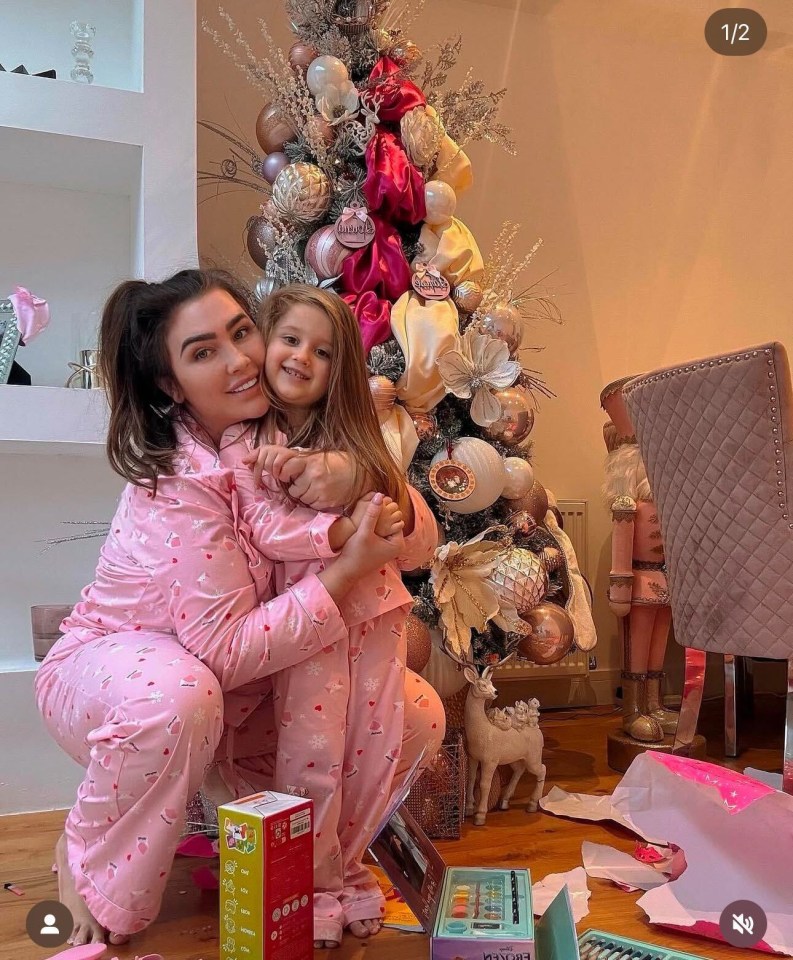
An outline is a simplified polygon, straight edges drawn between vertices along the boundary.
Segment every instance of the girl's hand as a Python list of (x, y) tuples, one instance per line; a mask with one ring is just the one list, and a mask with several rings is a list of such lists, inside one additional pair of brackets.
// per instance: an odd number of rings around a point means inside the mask
[(291, 482), (300, 475), (300, 458), (304, 455), (301, 451), (273, 444), (260, 446), (243, 458), (242, 462), (253, 469), (255, 486), (262, 486), (262, 473), (269, 473), (277, 482), (286, 481)]
[[(398, 503), (384, 495), (382, 507), (374, 532), (379, 536), (385, 538), (402, 533), (405, 525), (402, 513)], [(368, 505), (374, 496), (372, 492), (357, 502), (350, 518), (357, 528), (364, 516)]]
[(401, 532), (397, 531), (386, 538), (378, 536), (375, 531), (381, 513), (383, 502), (383, 494), (376, 494), (366, 503), (362, 519), (356, 531), (344, 546), (339, 556), (329, 569), (333, 570), (338, 567), (343, 574), (350, 580), (350, 589), (364, 575), (383, 566), (397, 557), (402, 546)]

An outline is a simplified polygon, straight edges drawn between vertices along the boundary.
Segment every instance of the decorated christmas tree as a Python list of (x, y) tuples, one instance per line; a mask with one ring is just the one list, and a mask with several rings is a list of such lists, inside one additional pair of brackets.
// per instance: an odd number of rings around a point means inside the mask
[(248, 254), (260, 272), (251, 281), (259, 300), (283, 284), (298, 281), (333, 288), (348, 303), (358, 320), (370, 367), (372, 396), (389, 449), (436, 512), (442, 541), (430, 569), (415, 571), (406, 578), (417, 602), (408, 626), (414, 649), (429, 648), (428, 628), (439, 627), (448, 652), (481, 665), (502, 661), (510, 652), (536, 662), (551, 663), (571, 652), (577, 632), (570, 613), (576, 593), (574, 556), (549, 511), (548, 495), (533, 475), (530, 438), (539, 397), (551, 395), (537, 372), (522, 368), (518, 355), (537, 348), (523, 340), (529, 321), (561, 319), (553, 294), (544, 288), (545, 277), (518, 288), (542, 241), (516, 257), (517, 224), (505, 223), (488, 258), (483, 258), (472, 232), (455, 215), (457, 197), (473, 185), (472, 167), (463, 147), (482, 138), (514, 152), (509, 129), (497, 120), (504, 91), (490, 92), (468, 72), (461, 84), (446, 90), (447, 78), (460, 56), (460, 39), (423, 52), (407, 36), (421, 5), (391, 0), (287, 0), (285, 8), (296, 38), (287, 54), (278, 49), (262, 20), (263, 54), (255, 51), (222, 8), (217, 22), (203, 26), (263, 96), (254, 146), (217, 124), (204, 124), (228, 141), (230, 153), (215, 170), (200, 173), (203, 184), (243, 183), (262, 195), (245, 228)]

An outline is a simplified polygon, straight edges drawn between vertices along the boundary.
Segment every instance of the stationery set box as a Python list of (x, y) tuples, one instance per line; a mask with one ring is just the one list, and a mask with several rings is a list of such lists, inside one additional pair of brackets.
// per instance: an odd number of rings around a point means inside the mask
[(431, 937), (431, 960), (536, 960), (530, 877), (527, 869), (488, 869), (468, 867), (447, 867), (439, 852), (404, 806), (400, 805), (392, 814), (370, 847), (370, 851)]
[(596, 930), (588, 930), (578, 938), (568, 888), (563, 887), (537, 922), (533, 920), (530, 873), (525, 869), (500, 869), (449, 867), (433, 844), (404, 806), (400, 805), (392, 812), (370, 847), (370, 851), (430, 937), (431, 960), (706, 960), (701, 957)]
[(267, 791), (219, 806), (220, 853), (220, 960), (311, 960), (313, 956), (313, 808), (311, 800)]

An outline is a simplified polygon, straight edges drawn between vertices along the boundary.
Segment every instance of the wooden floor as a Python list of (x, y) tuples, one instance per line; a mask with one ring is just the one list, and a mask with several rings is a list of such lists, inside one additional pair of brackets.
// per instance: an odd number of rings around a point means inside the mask
[[(581, 864), (581, 844), (585, 840), (609, 844), (631, 853), (635, 838), (617, 826), (568, 821), (542, 813), (528, 815), (521, 808), (490, 815), (486, 827), (465, 826), (462, 840), (438, 843), (449, 865), (528, 866), (535, 881), (552, 872), (565, 872)], [(52, 955), (52, 951), (34, 946), (24, 934), (27, 909), (39, 900), (58, 898), (55, 877), (50, 871), (53, 846), (62, 828), (63, 812), (0, 818), (0, 869), (3, 883), (13, 881), (26, 892), (22, 899), (0, 889), (0, 960), (36, 960)], [(106, 957), (130, 958), (156, 951), (167, 960), (218, 960), (217, 895), (196, 890), (189, 877), (199, 861), (178, 857), (159, 920), (127, 946), (110, 948)], [(574, 714), (550, 713), (543, 716), (548, 778), (546, 789), (555, 784), (570, 791), (600, 794), (610, 793), (620, 778), (605, 766), (606, 733), (618, 724), (616, 715), (599, 708)], [(711, 958), (736, 958), (735, 948), (650, 927), (635, 902), (641, 893), (626, 894), (605, 880), (590, 878), (590, 913), (579, 925), (579, 933), (591, 926)], [(757, 697), (754, 720), (744, 726), (741, 756), (728, 764), (737, 770), (748, 766), (780, 771), (785, 706), (781, 698)], [(385, 930), (369, 943), (348, 936), (339, 950), (324, 952), (335, 960), (349, 960), (367, 955), (367, 960), (409, 960), (428, 957), (428, 941), (424, 935)], [(710, 760), (723, 763), (720, 700), (704, 704), (700, 729), (708, 738)]]

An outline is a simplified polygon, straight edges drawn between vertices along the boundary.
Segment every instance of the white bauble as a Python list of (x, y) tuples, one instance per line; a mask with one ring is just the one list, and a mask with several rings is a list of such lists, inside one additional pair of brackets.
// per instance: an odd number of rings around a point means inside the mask
[(526, 495), (532, 487), (534, 480), (533, 469), (527, 461), (519, 457), (508, 457), (504, 461), (506, 480), (502, 496), (507, 499), (517, 499)]
[(431, 180), (425, 183), (425, 200), (426, 210), (425, 221), (432, 226), (444, 225), (450, 222), (454, 215), (456, 204), (456, 195), (452, 187), (443, 181), (437, 180)]
[[(448, 507), (454, 513), (467, 514), (478, 512), (492, 505), (502, 494), (506, 479), (503, 459), (493, 446), (481, 439), (469, 437), (463, 437), (454, 442), (451, 455), (452, 459), (465, 465), (474, 475), (476, 482), (473, 492), (463, 500), (445, 502)], [(444, 448), (432, 459), (432, 464), (448, 458), (448, 451)]]
[(428, 681), (442, 699), (452, 696), (467, 686), (468, 682), (458, 664), (445, 654), (441, 648), (441, 634), (439, 630), (434, 629), (430, 631), (432, 639), (432, 646), (429, 660), (421, 672), (421, 676)]
[(322, 94), (328, 84), (332, 84), (336, 86), (340, 86), (349, 79), (347, 67), (340, 59), (330, 55), (323, 55), (313, 60), (308, 67), (306, 75), (306, 81), (310, 91), (316, 97)]

